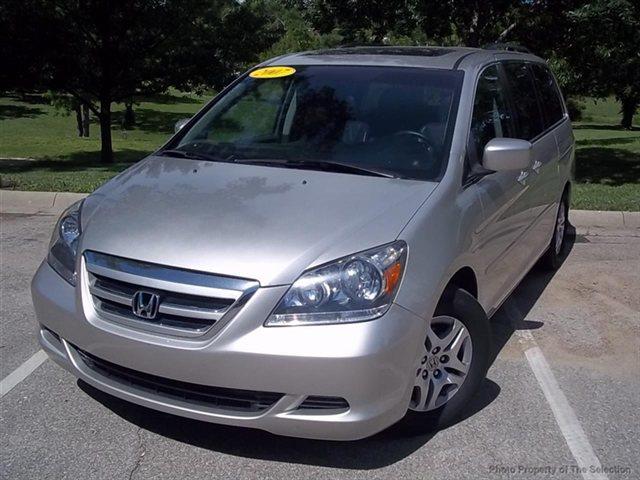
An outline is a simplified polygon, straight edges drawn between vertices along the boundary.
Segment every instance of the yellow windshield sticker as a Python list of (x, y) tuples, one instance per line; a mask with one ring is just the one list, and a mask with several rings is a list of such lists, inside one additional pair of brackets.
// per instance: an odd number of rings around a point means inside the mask
[(296, 72), (295, 68), (286, 66), (272, 66), (258, 69), (253, 71), (249, 74), (250, 77), (255, 78), (263, 79), (268, 78), (276, 78), (288, 76), (292, 75)]

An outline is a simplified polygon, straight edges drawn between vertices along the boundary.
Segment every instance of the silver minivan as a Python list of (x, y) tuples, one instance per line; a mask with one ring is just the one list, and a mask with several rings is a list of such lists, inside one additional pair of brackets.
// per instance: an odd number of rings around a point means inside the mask
[(575, 144), (567, 111), (554, 77), (543, 60), (530, 54), (498, 50), (422, 47), (354, 47), (292, 54), (272, 59), (241, 76), (195, 115), (160, 150), (125, 171), (64, 212), (53, 233), (49, 253), (33, 279), (32, 292), (39, 325), (39, 341), (51, 358), (83, 381), (114, 396), (150, 408), (208, 422), (260, 428), (280, 435), (349, 441), (369, 436), (394, 424), (415, 433), (447, 426), (459, 418), (486, 375), (491, 352), (489, 319), (537, 260), (557, 269), (563, 253)]

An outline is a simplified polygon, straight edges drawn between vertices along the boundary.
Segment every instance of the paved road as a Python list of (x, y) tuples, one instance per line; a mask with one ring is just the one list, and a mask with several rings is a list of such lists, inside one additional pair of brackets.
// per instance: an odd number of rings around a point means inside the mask
[[(592, 231), (587, 235), (577, 235), (568, 259), (554, 276), (533, 270), (493, 319), (496, 356), (482, 391), (466, 412), (467, 418), (449, 429), (430, 436), (403, 438), (387, 432), (363, 441), (347, 443), (309, 441), (278, 437), (257, 431), (211, 425), (169, 416), (119, 401), (79, 383), (48, 359), (0, 400), (0, 478), (109, 479), (132, 478), (276, 478), (387, 478), (391, 479), (530, 478), (579, 479), (584, 478), (635, 479), (640, 477), (640, 295), (640, 238), (639, 233)], [(29, 293), (29, 280), (44, 255), (55, 217), (38, 215), (2, 215), (0, 274), (0, 378), (6, 377), (39, 350), (34, 338), (35, 320)], [(607, 473), (599, 476), (590, 473), (594, 459)]]

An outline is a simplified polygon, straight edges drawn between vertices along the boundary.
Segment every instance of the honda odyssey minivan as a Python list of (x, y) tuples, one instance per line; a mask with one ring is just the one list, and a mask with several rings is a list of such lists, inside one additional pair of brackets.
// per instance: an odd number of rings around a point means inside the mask
[(574, 140), (567, 111), (554, 77), (543, 60), (530, 54), (499, 50), (423, 47), (353, 47), (285, 55), (259, 65), (236, 80), (182, 126), (167, 144), (65, 211), (55, 227), (48, 254), (33, 279), (32, 292), (39, 325), (39, 341), (51, 358), (83, 381), (104, 392), (139, 405), (203, 421), (262, 429), (278, 434), (319, 439), (349, 440), (367, 437), (397, 423), (412, 433), (441, 428), (459, 419), (486, 375), (490, 354), (489, 319), (538, 259), (555, 269), (563, 252), (574, 155)]

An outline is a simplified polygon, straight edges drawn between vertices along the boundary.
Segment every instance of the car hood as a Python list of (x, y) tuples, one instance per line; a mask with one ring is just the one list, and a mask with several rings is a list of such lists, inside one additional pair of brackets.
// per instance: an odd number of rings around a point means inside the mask
[(83, 234), (80, 248), (170, 266), (258, 280), (262, 286), (290, 284), (307, 268), (395, 240), (404, 226), (438, 184), (428, 182), (284, 168), (202, 161), (152, 156), (117, 176), (86, 199), (82, 213)]

